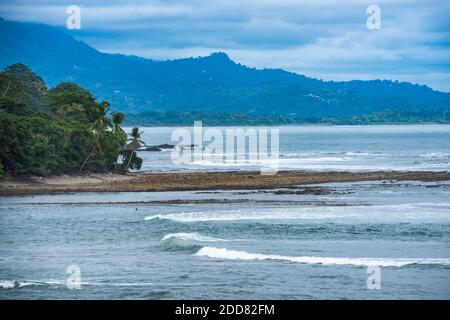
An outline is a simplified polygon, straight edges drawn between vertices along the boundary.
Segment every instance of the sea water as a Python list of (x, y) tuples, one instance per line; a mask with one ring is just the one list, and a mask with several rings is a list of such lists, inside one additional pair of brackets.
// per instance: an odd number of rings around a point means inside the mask
[[(370, 126), (296, 126), (270, 127), (279, 130), (279, 157), (277, 164), (280, 170), (337, 171), (366, 171), (389, 170), (403, 171), (407, 170), (428, 171), (450, 171), (450, 125), (372, 125)], [(244, 161), (237, 163), (221, 163), (211, 161), (207, 158), (189, 163), (175, 165), (171, 159), (172, 150), (167, 149), (160, 152), (139, 152), (139, 156), (145, 160), (141, 171), (159, 172), (164, 171), (172, 172), (183, 171), (212, 171), (259, 170), (255, 166)], [(167, 144), (177, 144), (177, 140), (171, 142), (171, 134), (177, 128), (163, 127), (141, 128), (143, 140), (149, 145)], [(265, 127), (243, 127), (243, 129), (259, 129)], [(218, 127), (218, 129), (225, 133), (226, 127)], [(132, 128), (126, 128), (127, 133)], [(205, 140), (203, 147), (208, 144)]]
[[(332, 192), (318, 195), (300, 193), (305, 186), (282, 190), (217, 190), (162, 192), (83, 193), (0, 198), (0, 299), (339, 299), (450, 299), (450, 181), (431, 182), (411, 181), (367, 181), (354, 183), (338, 183), (319, 185)], [(288, 169), (307, 170), (449, 170), (450, 126), (311, 127), (280, 127), (280, 149)], [(143, 170), (157, 171), (228, 170), (219, 167), (172, 166), (167, 151), (141, 153), (145, 160)], [(149, 144), (169, 143), (171, 128), (144, 128), (144, 140)], [(71, 286), (73, 266), (79, 271), (79, 290)], [(375, 273), (377, 286), (368, 285)]]
[[(328, 195), (279, 194), (280, 190), (168, 192), (77, 194), (2, 198), (0, 202), (0, 299), (66, 298), (71, 299), (363, 299), (450, 299), (450, 182), (405, 182), (385, 181), (332, 184), (324, 186), (335, 191)], [(67, 268), (74, 265), (80, 269), (80, 289), (69, 289)], [(372, 273), (368, 267), (378, 267), (380, 289), (369, 289), (367, 282)]]

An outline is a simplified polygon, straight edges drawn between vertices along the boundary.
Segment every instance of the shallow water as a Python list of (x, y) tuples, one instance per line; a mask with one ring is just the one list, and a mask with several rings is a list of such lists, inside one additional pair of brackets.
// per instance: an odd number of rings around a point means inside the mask
[[(341, 183), (324, 185), (334, 192), (327, 195), (276, 194), (266, 191), (241, 191), (80, 194), (0, 198), (0, 299), (66, 298), (75, 299), (207, 299), (347, 299), (351, 298), (450, 299), (450, 182), (384, 182)], [(81, 271), (81, 290), (68, 289), (66, 284), (68, 265), (78, 265)], [(367, 266), (381, 266), (381, 289), (367, 289)], [(213, 203), (193, 205), (192, 200), (206, 200)], [(185, 200), (176, 206), (171, 200)], [(167, 202), (154, 204), (155, 200)]]

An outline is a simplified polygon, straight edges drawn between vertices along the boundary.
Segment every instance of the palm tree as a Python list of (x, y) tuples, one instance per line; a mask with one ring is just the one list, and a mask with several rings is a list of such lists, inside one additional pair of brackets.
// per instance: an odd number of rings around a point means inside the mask
[(93, 123), (91, 128), (94, 130), (94, 140), (97, 141), (102, 133), (109, 128), (112, 128), (112, 123), (110, 119), (108, 118), (107, 114), (110, 106), (108, 102), (102, 102), (102, 103), (98, 105), (96, 119)]
[(138, 127), (134, 127), (132, 130), (130, 139), (128, 139), (127, 149), (130, 153), (128, 161), (126, 166), (124, 169), (125, 173), (128, 169), (134, 156), (135, 156), (135, 150), (139, 149), (139, 147), (144, 146), (145, 146), (145, 142), (141, 140), (141, 136), (142, 132), (140, 132)]
[(123, 132), (124, 132), (122, 128), (120, 126), (122, 122), (123, 122), (125, 118), (125, 114), (121, 112), (112, 112), (113, 131), (114, 133)]
[(87, 160), (94, 156), (96, 150), (101, 152), (101, 147), (99, 143), (99, 139), (103, 132), (112, 127), (112, 121), (108, 118), (107, 114), (110, 106), (108, 102), (103, 102), (98, 104), (96, 110), (96, 120), (92, 123), (91, 128), (94, 134), (93, 139), (93, 147), (91, 151), (85, 159), (80, 169), (81, 172), (87, 162)]
[(120, 125), (121, 125), (125, 118), (125, 114), (121, 112), (112, 112), (113, 133), (116, 137), (117, 137), (119, 146), (121, 149), (127, 140), (127, 135)]

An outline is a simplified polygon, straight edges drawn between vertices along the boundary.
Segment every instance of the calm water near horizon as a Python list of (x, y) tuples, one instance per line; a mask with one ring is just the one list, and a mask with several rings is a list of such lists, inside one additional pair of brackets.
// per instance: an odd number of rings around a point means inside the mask
[[(0, 198), (0, 299), (334, 299), (450, 299), (450, 181), (431, 182), (409, 181), (354, 182), (319, 185), (330, 192), (321, 194), (301, 194), (302, 185), (295, 189), (218, 191), (91, 193)], [(421, 126), (386, 126), (338, 127), (332, 126), (280, 127), (280, 150), (283, 169), (310, 170), (450, 170), (450, 125), (425, 125)], [(175, 168), (170, 162), (170, 151), (140, 153), (144, 158), (144, 171), (231, 170), (226, 167), (190, 166)], [(150, 145), (169, 143), (173, 128), (142, 128), (144, 140)], [(81, 290), (67, 289), (67, 267), (71, 265), (79, 266), (81, 273)], [(368, 267), (380, 266), (381, 289), (367, 289)]]
[[(450, 171), (450, 125), (393, 125), (349, 126), (309, 126), (289, 126), (273, 127), (279, 130), (279, 141), (280, 157), (278, 162), (280, 170), (335, 171), (372, 171), (376, 170), (421, 171)], [(212, 163), (206, 160), (188, 164), (174, 165), (171, 159), (171, 150), (164, 150), (160, 152), (140, 152), (140, 156), (145, 160), (141, 171), (163, 172), (190, 171), (257, 170), (257, 167), (242, 163), (229, 165), (222, 163)], [(171, 141), (171, 134), (177, 128), (169, 127), (142, 127), (143, 139), (148, 145), (174, 144), (178, 141)], [(225, 127), (217, 127), (224, 133)], [(243, 127), (259, 129), (263, 127)], [(128, 133), (132, 128), (125, 128)]]

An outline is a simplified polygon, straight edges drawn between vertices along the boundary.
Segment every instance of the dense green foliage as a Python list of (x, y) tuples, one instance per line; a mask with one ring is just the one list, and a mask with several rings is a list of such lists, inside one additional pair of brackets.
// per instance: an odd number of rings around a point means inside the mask
[(96, 96), (109, 101), (113, 107), (120, 111), (136, 115), (152, 111), (192, 112), (197, 111), (216, 113), (240, 113), (258, 115), (281, 115), (306, 118), (320, 118), (325, 117), (348, 118), (388, 110), (443, 109), (450, 108), (450, 93), (439, 92), (425, 86), (402, 82), (383, 80), (337, 82), (315, 79), (277, 69), (254, 69), (234, 62), (224, 53), (216, 53), (206, 57), (192, 58), (169, 61), (156, 61), (135, 57), (102, 53), (75, 39), (69, 34), (59, 29), (43, 25), (11, 22), (0, 19), (0, 68), (18, 62), (25, 63), (41, 74), (48, 84), (54, 85), (63, 81), (73, 81), (88, 89)]
[(356, 116), (349, 118), (323, 117), (308, 117), (293, 115), (260, 115), (237, 113), (186, 112), (148, 112), (138, 116), (130, 115), (127, 119), (126, 123), (130, 125), (157, 126), (179, 126), (192, 125), (194, 121), (202, 120), (203, 125), (214, 126), (255, 125), (284, 125), (307, 124), (325, 124), (348, 125), (379, 124), (410, 124), (427, 123), (446, 124), (450, 123), (450, 108), (430, 111), (426, 109), (402, 110), (389, 110), (363, 115)]
[(82, 171), (102, 172), (109, 171), (127, 171), (129, 167), (135, 169), (141, 168), (142, 160), (135, 159), (132, 166), (127, 162), (122, 161), (130, 154), (126, 144), (127, 135), (120, 126), (125, 117), (123, 113), (112, 113), (111, 118), (108, 113), (109, 106), (107, 102), (98, 103), (90, 93), (73, 83), (63, 83), (48, 91), (43, 81), (24, 65), (18, 64), (10, 67), (0, 74), (0, 177), (7, 175), (41, 175), (71, 173)]

